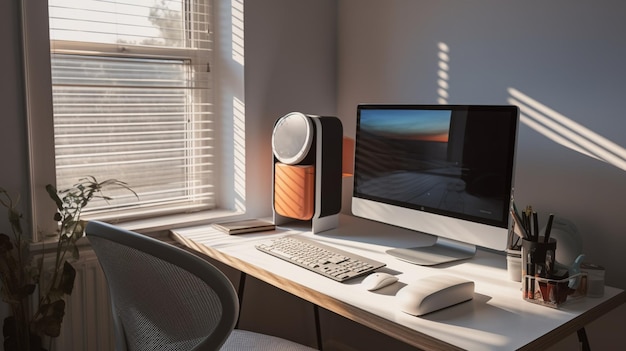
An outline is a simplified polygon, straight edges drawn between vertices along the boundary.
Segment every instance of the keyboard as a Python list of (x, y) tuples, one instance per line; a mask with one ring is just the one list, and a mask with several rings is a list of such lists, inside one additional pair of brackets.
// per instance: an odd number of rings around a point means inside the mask
[(385, 266), (385, 263), (380, 262), (319, 243), (315, 241), (300, 237), (289, 236), (285, 236), (254, 246), (259, 250), (334, 280), (341, 282), (370, 273), (375, 270)]

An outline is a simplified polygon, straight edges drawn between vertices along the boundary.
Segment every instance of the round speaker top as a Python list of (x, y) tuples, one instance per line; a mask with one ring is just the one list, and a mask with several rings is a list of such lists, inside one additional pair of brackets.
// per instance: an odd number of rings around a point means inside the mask
[(307, 155), (313, 142), (314, 128), (313, 123), (309, 117), (299, 112), (292, 112), (280, 118), (275, 124), (272, 136), (272, 148), (274, 155), (281, 163), (288, 164), (296, 164), (302, 161)]

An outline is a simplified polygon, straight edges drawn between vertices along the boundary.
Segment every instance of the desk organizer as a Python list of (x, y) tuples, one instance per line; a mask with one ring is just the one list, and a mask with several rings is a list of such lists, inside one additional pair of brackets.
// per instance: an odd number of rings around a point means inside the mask
[(537, 277), (528, 275), (524, 276), (525, 281), (530, 282), (530, 286), (534, 288), (534, 294), (524, 295), (524, 300), (534, 303), (554, 308), (557, 308), (567, 302), (576, 299), (586, 296), (587, 286), (587, 277), (585, 273), (580, 273), (560, 280)]

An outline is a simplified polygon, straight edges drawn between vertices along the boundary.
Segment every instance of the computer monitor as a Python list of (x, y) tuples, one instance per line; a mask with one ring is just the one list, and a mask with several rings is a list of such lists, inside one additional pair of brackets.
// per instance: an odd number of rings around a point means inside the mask
[(519, 111), (515, 106), (437, 105), (386, 105), (360, 104), (357, 109), (357, 122), (355, 146), (354, 187), (352, 198), (352, 215), (437, 236), (436, 244), (426, 247), (394, 248), (386, 252), (403, 260), (423, 265), (431, 265), (473, 257), (478, 246), (495, 250), (506, 250), (508, 236), (510, 203), (513, 192), (516, 143)]

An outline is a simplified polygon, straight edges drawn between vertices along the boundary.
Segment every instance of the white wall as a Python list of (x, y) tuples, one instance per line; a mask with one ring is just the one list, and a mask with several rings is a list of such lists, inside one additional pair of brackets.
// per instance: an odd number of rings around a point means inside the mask
[[(371, 0), (340, 0), (339, 8), (338, 110), (347, 131), (353, 133), (356, 104), (362, 102), (395, 103), (437, 103), (439, 97), (440, 41), (448, 46), (447, 89), (449, 104), (509, 104), (511, 97), (529, 98), (533, 105), (522, 105), (523, 121), (520, 125), (516, 179), (516, 201), (523, 206), (529, 204), (545, 215), (551, 212), (573, 221), (582, 233), (585, 253), (589, 261), (607, 266), (607, 284), (624, 289), (626, 285), (626, 231), (623, 224), (623, 211), (626, 206), (626, 133), (626, 122), (622, 101), (626, 95), (626, 72), (623, 68), (626, 56), (623, 34), (626, 30), (626, 24), (621, 15), (626, 12), (626, 4), (620, 1), (533, 1)], [(564, 117), (581, 128), (576, 133), (594, 134), (584, 141), (575, 140), (579, 147), (588, 147), (585, 142), (596, 146), (601, 142), (610, 143), (621, 154), (606, 162), (587, 156), (555, 142), (529, 126), (529, 112), (544, 107), (552, 109), (539, 114), (550, 119)], [(626, 323), (626, 307), (622, 307), (588, 328), (592, 344), (601, 343), (600, 349), (611, 349), (623, 331), (616, 326)], [(561, 126), (558, 133), (567, 133), (568, 128)]]

